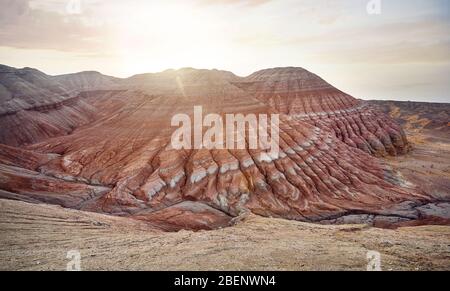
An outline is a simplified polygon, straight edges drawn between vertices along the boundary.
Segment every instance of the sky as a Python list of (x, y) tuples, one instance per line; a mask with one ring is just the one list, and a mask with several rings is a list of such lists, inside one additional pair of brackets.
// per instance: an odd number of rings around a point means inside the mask
[(52, 75), (92, 70), (119, 77), (128, 77), (135, 74), (187, 67), (229, 70), (242, 77), (264, 68), (291, 66), (303, 67), (317, 74), (335, 86), (357, 98), (366, 99), (387, 99), (435, 102), (450, 102), (450, 1), (446, 0), (179, 0), (154, 1), (150, 0), (0, 0), (0, 63), (16, 67), (33, 67)]

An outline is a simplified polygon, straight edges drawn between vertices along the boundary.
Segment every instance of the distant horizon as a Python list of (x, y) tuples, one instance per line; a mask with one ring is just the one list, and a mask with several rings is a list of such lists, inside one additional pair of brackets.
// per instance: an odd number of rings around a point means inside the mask
[[(58, 76), (89, 72), (96, 72), (102, 75), (119, 79), (126, 79), (131, 78), (138, 75), (147, 74), (155, 74), (162, 73), (169, 70), (173, 70), (176, 71), (184, 69), (205, 70), (214, 70), (230, 72), (239, 77), (243, 78), (261, 70), (270, 69), (292, 67), (297, 68), (301, 68), (306, 70), (317, 75), (322, 78), (321, 76), (312, 71), (307, 68), (294, 66), (278, 66), (267, 68), (263, 68), (259, 70), (253, 72), (248, 75), (239, 75), (230, 70), (226, 70), (219, 68), (211, 68), (213, 69), (205, 68), (188, 67), (174, 68), (169, 68), (159, 71), (154, 71), (142, 72), (125, 77), (106, 74), (101, 71), (97, 70), (91, 70), (75, 71), (59, 74), (51, 74), (39, 68), (27, 66), (21, 67), (16, 67), (8, 64), (0, 63), (0, 64), (5, 66), (10, 67), (17, 69), (27, 69), (25, 68), (35, 69), (50, 76)], [(323, 77), (325, 81), (338, 89), (350, 95), (355, 98), (360, 99), (367, 101), (389, 101), (412, 102), (431, 103), (435, 103), (450, 104), (450, 98), (444, 98), (443, 97), (444, 101), (430, 101), (424, 100), (402, 99), (390, 99), (385, 97), (377, 98), (366, 98), (359, 96), (353, 95), (345, 90), (345, 88), (340, 88), (336, 87), (333, 83)], [(441, 98), (437, 98), (438, 100)]]

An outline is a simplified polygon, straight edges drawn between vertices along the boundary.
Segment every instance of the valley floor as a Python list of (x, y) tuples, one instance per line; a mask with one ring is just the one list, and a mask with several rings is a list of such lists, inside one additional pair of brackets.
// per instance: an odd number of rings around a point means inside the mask
[(31, 204), (17, 201), (0, 200), (0, 270), (66, 270), (67, 263), (71, 260), (66, 258), (68, 250), (76, 250), (81, 253), (81, 270), (366, 270), (368, 261), (366, 256), (368, 251), (378, 251), (381, 255), (381, 269), (386, 270), (450, 270), (450, 226), (433, 226), (407, 227), (394, 230), (381, 229), (358, 225), (325, 226), (271, 218), (264, 218), (253, 215), (234, 227), (201, 232), (182, 231), (174, 233), (167, 233), (149, 229), (146, 224), (127, 218), (120, 218), (66, 209), (56, 206)]

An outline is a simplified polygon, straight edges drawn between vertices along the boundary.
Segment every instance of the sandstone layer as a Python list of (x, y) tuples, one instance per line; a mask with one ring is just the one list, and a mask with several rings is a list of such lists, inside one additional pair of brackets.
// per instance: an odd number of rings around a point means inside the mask
[(321, 78), (307, 70), (291, 67), (293, 68), (280, 68), (261, 70), (241, 80), (237, 84), (258, 99), (273, 107), (278, 111), (289, 115), (295, 118), (309, 123), (322, 129), (333, 132), (335, 136), (350, 146), (358, 148), (368, 153), (380, 156), (404, 154), (408, 151), (409, 147), (406, 137), (402, 129), (386, 115), (373, 109), (364, 102), (356, 99), (332, 86)]

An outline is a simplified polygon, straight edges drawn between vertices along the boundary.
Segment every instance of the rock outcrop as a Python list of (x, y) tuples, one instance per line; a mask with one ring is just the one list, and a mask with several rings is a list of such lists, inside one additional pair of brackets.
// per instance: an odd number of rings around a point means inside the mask
[[(91, 90), (79, 93), (74, 98), (88, 105), (93, 110), (79, 110), (84, 113), (94, 112), (93, 116), (71, 127), (77, 129), (67, 136), (65, 130), (37, 138), (21, 139), (22, 131), (11, 126), (1, 129), (3, 143), (14, 145), (33, 143), (22, 148), (28, 153), (51, 158), (24, 172), (25, 178), (11, 170), (9, 155), (0, 156), (9, 163), (2, 170), (7, 178), (0, 188), (10, 192), (27, 193), (26, 189), (14, 187), (15, 181), (22, 181), (28, 177), (41, 184), (40, 174), (51, 180), (52, 189), (46, 188), (47, 193), (63, 193), (59, 187), (70, 190), (68, 195), (73, 198), (75, 189), (84, 193), (88, 189), (89, 197), (73, 204), (84, 210), (130, 216), (153, 221), (171, 221), (168, 229), (181, 227), (206, 229), (199, 221), (208, 221), (213, 226), (221, 225), (230, 219), (251, 212), (262, 215), (305, 221), (324, 221), (350, 214), (402, 215), (404, 211), (396, 206), (407, 200), (411, 207), (425, 204), (430, 199), (412, 187), (381, 161), (369, 154), (397, 154), (407, 151), (408, 144), (400, 128), (390, 118), (331, 86), (318, 77), (302, 69), (284, 68), (258, 72), (246, 78), (240, 78), (228, 72), (188, 69), (136, 76), (125, 80), (115, 80), (112, 90)], [(280, 155), (272, 156), (265, 151), (248, 149), (236, 150), (176, 150), (171, 147), (170, 138), (175, 128), (169, 125), (174, 114), (183, 113), (192, 116), (195, 105), (203, 105), (203, 114), (252, 113), (280, 113)], [(16, 123), (26, 128), (36, 119), (15, 119)], [(66, 80), (62, 83), (71, 84), (72, 89), (81, 82)], [(51, 201), (43, 193), (32, 198)], [(66, 115), (53, 121), (57, 124), (63, 123)], [(77, 106), (67, 105), (71, 110)], [(57, 114), (50, 110), (52, 116)]]

